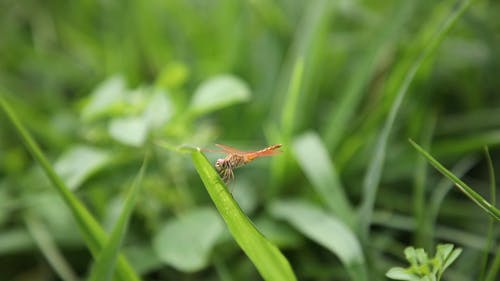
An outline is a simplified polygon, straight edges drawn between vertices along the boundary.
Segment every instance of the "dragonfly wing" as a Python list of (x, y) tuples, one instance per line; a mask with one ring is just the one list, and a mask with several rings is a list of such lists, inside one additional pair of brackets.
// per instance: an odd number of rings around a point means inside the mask
[(282, 146), (280, 145), (274, 145), (259, 151), (248, 153), (246, 156), (247, 160), (250, 161), (256, 158), (264, 156), (272, 156), (278, 154), (279, 154), (283, 151), (277, 150)]
[(270, 150), (268, 151), (259, 152), (251, 153), (247, 154), (246, 157), (248, 160), (249, 161), (253, 160), (256, 158), (266, 156), (271, 156), (276, 155), (281, 153), (283, 151), (275, 150)]
[(250, 152), (247, 152), (237, 149), (233, 147), (221, 144), (216, 144), (214, 145), (222, 149), (225, 153), (232, 154), (236, 154), (241, 155), (249, 153)]

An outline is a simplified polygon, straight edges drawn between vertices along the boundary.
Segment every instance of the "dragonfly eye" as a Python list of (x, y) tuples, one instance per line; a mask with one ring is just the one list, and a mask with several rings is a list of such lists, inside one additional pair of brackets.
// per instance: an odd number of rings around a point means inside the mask
[(223, 167), (223, 159), (218, 159), (215, 164), (215, 167), (218, 172), (220, 172)]

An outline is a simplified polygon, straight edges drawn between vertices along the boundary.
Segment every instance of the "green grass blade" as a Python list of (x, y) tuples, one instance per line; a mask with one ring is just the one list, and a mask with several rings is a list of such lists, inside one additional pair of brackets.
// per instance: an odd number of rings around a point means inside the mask
[(492, 281), (497, 280), (499, 279), (495, 279), (500, 269), (500, 246), (498, 246), (497, 249), (495, 258), (491, 264), (490, 269), (486, 277), (485, 281)]
[(358, 239), (348, 226), (333, 216), (325, 212), (321, 209), (307, 202), (298, 200), (274, 201), (270, 206), (270, 211), (277, 218), (286, 220), (295, 228), (306, 236), (335, 254), (340, 260), (346, 268), (352, 280), (360, 281), (361, 280), (367, 280), (365, 261), (361, 245)]
[(112, 231), (108, 241), (97, 258), (88, 280), (93, 281), (106, 281), (111, 279), (119, 253), (121, 244), (124, 239), (130, 218), (140, 190), (140, 185), (147, 166), (147, 159), (145, 159), (143, 164), (126, 197), (123, 209)]
[(220, 214), (226, 223), (234, 239), (254, 264), (261, 275), (265, 280), (276, 281), (281, 280), (285, 281), (296, 280), (296, 278), (289, 263), (277, 247), (264, 237), (255, 227), (236, 202), (219, 176), (205, 156), (199, 150), (192, 152), (192, 157), (195, 167)]
[(369, 164), (368, 169), (363, 184), (363, 197), (360, 209), (361, 231), (364, 238), (367, 238), (371, 219), (378, 187), (382, 173), (389, 137), (399, 109), (411, 83), (420, 68), (429, 56), (436, 48), (456, 21), (463, 13), (470, 4), (471, 1), (462, 1), (458, 7), (453, 7), (451, 14), (446, 16), (442, 25), (429, 40), (409, 69), (405, 74), (403, 79), (397, 88), (397, 93), (375, 145), (375, 152)]
[(299, 164), (320, 197), (346, 225), (353, 226), (353, 210), (346, 196), (338, 175), (332, 162), (329, 158), (328, 152), (324, 144), (317, 134), (312, 132), (308, 132), (296, 138), (293, 143), (293, 152)]
[[(485, 280), (485, 277), (488, 260), (489, 253), (489, 249), (493, 246), (494, 240), (494, 230), (495, 222), (493, 218), (490, 218), (488, 225), (488, 229), (485, 247), (483, 257), (481, 264), (481, 271), (479, 276), (479, 280)], [(496, 182), (493, 163), (487, 146), (484, 147), (485, 152), (490, 180), (490, 199), (493, 206), (497, 205), (496, 204)], [(490, 269), (494, 269), (493, 265)]]
[(51, 266), (60, 278), (65, 281), (78, 281), (77, 275), (73, 271), (68, 263), (64, 258), (62, 254), (55, 243), (46, 227), (38, 220), (34, 217), (30, 215), (25, 217), (25, 222), (28, 230)]
[(295, 119), (297, 115), (298, 105), (300, 93), (302, 78), (303, 80), (304, 60), (301, 56), (296, 61), (293, 69), (293, 73), (291, 79), (287, 95), (283, 109), (281, 118), (281, 122), (282, 132), (284, 135), (284, 139), (288, 141), (290, 139), (293, 132), (294, 125), (296, 124)]
[(480, 207), (496, 220), (500, 220), (500, 210), (495, 207), (477, 193), (470, 187), (462, 181), (451, 172), (442, 165), (426, 151), (416, 143), (410, 139), (409, 142), (414, 146), (416, 150), (426, 158), (438, 171), (450, 179), (454, 183), (456, 187), (471, 199), (474, 203)]
[[(27, 148), (40, 165), (45, 173), (52, 183), (58, 193), (71, 211), (73, 215), (89, 249), (93, 256), (97, 256), (104, 244), (106, 239), (106, 235), (104, 231), (91, 214), (72, 192), (68, 188), (63, 181), (57, 174), (37, 144), (22, 124), (14, 112), (0, 93), (0, 105), (7, 115), (11, 122), (22, 138), (25, 143)], [(139, 280), (139, 278), (127, 261), (121, 255), (118, 265), (118, 274), (119, 280)]]

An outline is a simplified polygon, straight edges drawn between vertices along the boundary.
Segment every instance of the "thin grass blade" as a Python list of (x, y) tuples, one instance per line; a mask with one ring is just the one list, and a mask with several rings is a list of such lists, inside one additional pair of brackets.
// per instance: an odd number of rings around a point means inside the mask
[(140, 170), (128, 192), (123, 209), (112, 231), (108, 241), (97, 258), (88, 280), (93, 281), (106, 281), (111, 279), (120, 251), (120, 247), (124, 239), (129, 221), (139, 193), (141, 182), (147, 166), (147, 159), (145, 159)]
[(476, 192), (447, 169), (434, 158), (426, 151), (416, 143), (410, 139), (409, 141), (419, 153), (425, 157), (438, 171), (448, 178), (454, 183), (456, 187), (466, 195), (477, 205), (484, 210), (484, 211), (497, 220), (500, 220), (500, 210), (495, 207)]
[(77, 275), (65, 259), (61, 252), (58, 248), (50, 234), (44, 225), (38, 219), (31, 215), (27, 215), (25, 218), (25, 222), (28, 230), (31, 235), (46, 258), (49, 263), (60, 278), (65, 281), (78, 281)]
[(452, 7), (450, 14), (443, 19), (443, 24), (439, 27), (435, 33), (424, 46), (414, 62), (405, 74), (403, 79), (398, 86), (396, 95), (382, 129), (376, 141), (374, 154), (369, 164), (368, 169), (363, 184), (363, 197), (360, 209), (361, 230), (362, 236), (365, 240), (368, 238), (369, 226), (371, 219), (378, 187), (382, 173), (383, 166), (385, 161), (386, 152), (390, 134), (397, 115), (407, 91), (417, 72), (436, 48), (450, 29), (471, 3), (471, 1), (460, 1), (460, 5), (456, 7)]

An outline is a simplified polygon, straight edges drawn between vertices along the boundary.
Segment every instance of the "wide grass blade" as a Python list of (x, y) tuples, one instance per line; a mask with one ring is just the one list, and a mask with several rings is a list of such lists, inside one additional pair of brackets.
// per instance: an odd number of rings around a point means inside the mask
[(454, 183), (456, 187), (471, 199), (474, 203), (480, 207), (496, 220), (500, 220), (500, 210), (496, 208), (470, 187), (462, 181), (451, 172), (447, 169), (434, 158), (426, 151), (416, 143), (410, 139), (409, 141), (421, 155), (422, 155), (440, 172), (447, 177)]
[(129, 191), (125, 200), (124, 207), (111, 233), (111, 236), (96, 260), (88, 280), (93, 281), (105, 281), (110, 280), (116, 264), (117, 259), (119, 255), (120, 247), (125, 236), (127, 227), (140, 190), (140, 185), (147, 166), (147, 159), (145, 159), (140, 170)]
[(195, 167), (220, 214), (226, 223), (234, 239), (254, 264), (261, 275), (265, 280), (274, 281), (288, 281), (297, 280), (288, 261), (283, 255), (278, 248), (263, 236), (243, 212), (226, 187), (219, 176), (205, 156), (198, 150), (192, 152), (192, 157)]
[(329, 154), (324, 144), (317, 134), (312, 132), (308, 132), (296, 138), (293, 143), (293, 152), (300, 166), (321, 198), (336, 215), (347, 225), (352, 226), (354, 217), (352, 207), (346, 196), (338, 175), (332, 161), (328, 158)]
[(337, 256), (346, 268), (352, 280), (360, 281), (361, 280), (367, 280), (365, 260), (360, 242), (356, 236), (347, 225), (338, 219), (319, 208), (307, 202), (298, 200), (283, 201), (273, 202), (270, 206), (270, 211), (275, 217), (286, 220), (295, 228), (307, 237), (326, 248)]
[[(0, 93), (0, 105), (5, 112), (25, 143), (27, 148), (40, 165), (47, 176), (53, 184), (56, 190), (72, 213), (92, 255), (96, 258), (106, 241), (106, 235), (103, 229), (81, 202), (70, 190), (63, 181), (56, 173), (54, 169), (46, 158), (37, 144), (22, 124), (14, 112)], [(140, 280), (130, 265), (123, 256), (120, 255), (117, 268), (117, 276), (119, 280)]]
[(387, 147), (390, 134), (401, 105), (410, 85), (420, 68), (427, 60), (427, 59), (437, 47), (449, 30), (470, 4), (471, 1), (461, 1), (460, 5), (452, 8), (449, 15), (444, 18), (444, 22), (439, 26), (434, 26), (437, 30), (429, 40), (423, 44), (423, 48), (404, 76), (399, 85), (398, 84), (396, 95), (382, 129), (376, 141), (374, 154), (369, 164), (368, 169), (363, 184), (363, 198), (360, 209), (361, 231), (363, 238), (367, 238), (377, 192), (385, 160)]

